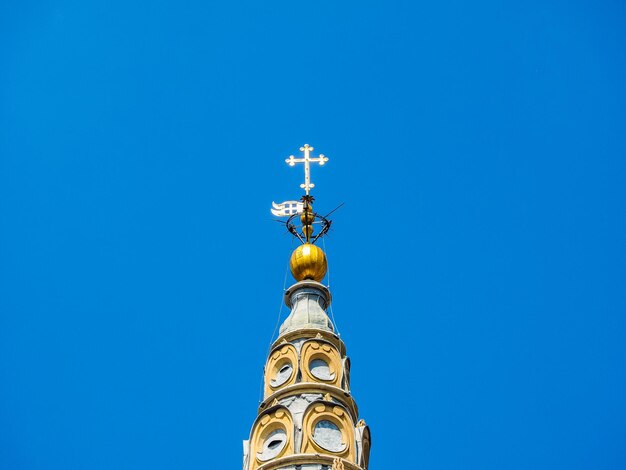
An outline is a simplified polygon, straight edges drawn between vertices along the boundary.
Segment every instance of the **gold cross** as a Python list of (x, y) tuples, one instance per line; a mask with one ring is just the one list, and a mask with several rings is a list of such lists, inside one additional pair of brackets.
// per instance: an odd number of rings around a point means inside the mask
[(312, 158), (309, 153), (315, 149), (307, 144), (299, 149), (304, 153), (304, 158), (295, 158), (292, 154), (288, 159), (284, 160), (291, 166), (295, 166), (296, 163), (304, 163), (305, 178), (305, 182), (299, 186), (305, 190), (307, 196), (309, 193), (310, 189), (314, 188), (314, 184), (310, 182), (310, 162), (318, 162), (320, 166), (325, 164), (330, 159), (321, 154), (316, 158)]

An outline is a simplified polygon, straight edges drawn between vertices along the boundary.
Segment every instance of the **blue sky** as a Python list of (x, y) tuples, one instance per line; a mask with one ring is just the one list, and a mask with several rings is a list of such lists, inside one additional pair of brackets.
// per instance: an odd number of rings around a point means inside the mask
[(323, 213), (343, 202), (326, 242), (337, 325), (352, 359), (352, 391), (373, 434), (371, 468), (460, 469), (623, 469), (626, 464), (626, 214), (626, 28), (626, 6), (618, 1), (439, 2), (183, 2), (96, 1), (2, 2), (0, 15), (0, 469), (199, 469), (240, 468), (242, 444), (256, 415), (263, 365), (279, 311), (292, 241), (269, 216), (270, 202), (300, 197), (301, 170), (288, 167), (283, 160), (307, 142), (331, 159), (327, 166), (313, 169), (317, 210)]

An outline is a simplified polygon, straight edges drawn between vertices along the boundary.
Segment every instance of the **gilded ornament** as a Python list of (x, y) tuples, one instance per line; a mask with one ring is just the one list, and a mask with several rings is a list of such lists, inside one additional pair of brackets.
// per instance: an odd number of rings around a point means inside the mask
[(343, 462), (340, 458), (335, 458), (333, 461), (332, 470), (344, 470), (345, 468)]
[(327, 270), (327, 261), (324, 252), (318, 247), (309, 243), (305, 243), (295, 249), (291, 256), (290, 263), (291, 272), (294, 278), (299, 281), (310, 279), (320, 282), (324, 277)]

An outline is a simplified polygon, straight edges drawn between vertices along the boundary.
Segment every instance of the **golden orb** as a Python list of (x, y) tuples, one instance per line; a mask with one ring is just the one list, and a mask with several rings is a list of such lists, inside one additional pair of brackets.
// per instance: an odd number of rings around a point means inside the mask
[(326, 257), (322, 249), (310, 243), (306, 243), (301, 245), (293, 251), (290, 261), (290, 268), (293, 276), (298, 282), (306, 279), (310, 279), (320, 282), (324, 277), (327, 270), (327, 262)]

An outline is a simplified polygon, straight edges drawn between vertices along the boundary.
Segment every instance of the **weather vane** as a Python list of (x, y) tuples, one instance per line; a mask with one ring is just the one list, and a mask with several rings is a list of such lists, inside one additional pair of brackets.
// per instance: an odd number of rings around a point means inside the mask
[[(278, 204), (272, 201), (272, 206), (271, 213), (277, 217), (288, 217), (287, 222), (279, 221), (285, 224), (287, 229), (304, 244), (314, 243), (321, 237), (327, 233), (331, 225), (331, 221), (327, 219), (329, 213), (325, 217), (313, 212), (312, 206), (315, 199), (310, 194), (310, 189), (315, 187), (310, 178), (310, 163), (319, 163), (320, 167), (330, 160), (321, 154), (317, 157), (311, 157), (311, 153), (315, 148), (306, 144), (299, 149), (303, 154), (303, 158), (296, 158), (292, 155), (284, 161), (291, 166), (295, 166), (298, 163), (304, 163), (304, 170), (305, 182), (299, 186), (305, 190), (305, 195), (301, 197), (300, 201), (294, 200), (285, 201)], [(313, 238), (314, 229), (312, 224), (321, 224), (321, 229), (317, 235)], [(297, 225), (299, 219), (300, 223), (300, 230), (304, 236), (300, 235)]]

